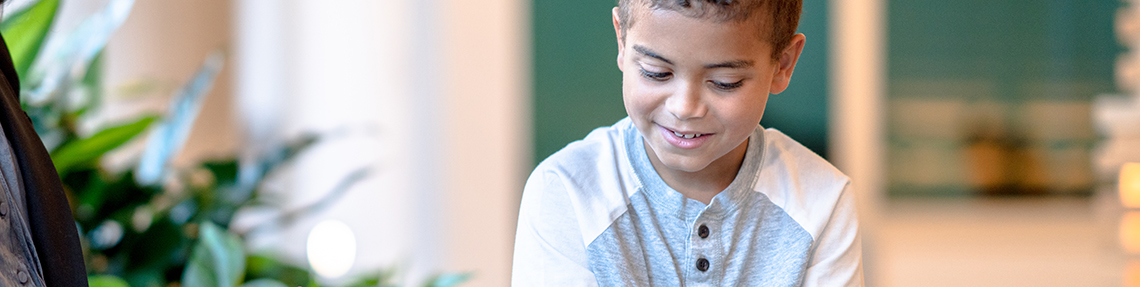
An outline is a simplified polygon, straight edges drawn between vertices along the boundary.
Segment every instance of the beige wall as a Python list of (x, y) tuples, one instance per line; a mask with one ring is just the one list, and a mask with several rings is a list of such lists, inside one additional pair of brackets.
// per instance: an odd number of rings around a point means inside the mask
[(885, 27), (886, 5), (885, 0), (834, 0), (829, 3), (831, 12), (829, 28), (831, 32), (829, 74), (831, 81), (830, 132), (832, 161), (838, 168), (851, 177), (853, 189), (857, 195), (860, 218), (866, 225), (873, 225), (885, 199), (885, 172), (883, 160), (885, 156), (884, 112), (885, 98)]
[(471, 286), (509, 286), (510, 267), (519, 200), (531, 160), (529, 72), (529, 0), (503, 0), (481, 1), (450, 0), (446, 3), (444, 33), (450, 87), (446, 89), (449, 136), (448, 173), (452, 175), (448, 190), (449, 217), (448, 230), (451, 234), (448, 244), (449, 270), (476, 270), (476, 278)]
[[(113, 35), (105, 51), (105, 89), (108, 93), (110, 103), (106, 108), (105, 118), (113, 120), (144, 110), (163, 109), (171, 93), (181, 85), (189, 80), (211, 51), (229, 47), (231, 26), (230, 1), (222, 0), (171, 1), (137, 0), (129, 17), (117, 33)], [(239, 132), (232, 113), (232, 66), (227, 62), (206, 100), (182, 155), (175, 162), (182, 163), (213, 156), (232, 155), (239, 144)], [(142, 96), (126, 90), (144, 83), (150, 86)], [(106, 1), (92, 1), (68, 5), (77, 1), (69, 1), (64, 5), (93, 6)]]
[[(274, 243), (287, 254), (296, 254), (307, 228), (324, 219), (341, 219), (357, 232), (359, 248), (357, 272), (376, 266), (411, 265), (414, 273), (437, 271), (471, 271), (475, 276), (467, 286), (508, 286), (518, 199), (529, 163), (528, 62), (525, 0), (464, 1), (440, 0), (378, 4), (372, 1), (344, 1), (333, 7), (323, 2), (242, 0), (243, 5), (281, 8), (238, 11), (239, 18), (266, 16), (258, 13), (280, 13), (281, 31), (266, 28), (267, 33), (285, 33), (279, 36), (239, 38), (239, 45), (266, 45), (263, 41), (280, 42), (266, 47), (281, 47), (280, 69), (286, 70), (277, 81), (285, 87), (284, 132), (288, 134), (304, 130), (326, 130), (337, 125), (340, 116), (344, 123), (371, 123), (378, 127), (378, 137), (372, 142), (342, 143), (322, 148), (299, 165), (290, 185), (294, 203), (318, 198), (329, 178), (337, 178), (336, 170), (343, 170), (335, 159), (345, 154), (376, 158), (379, 176), (362, 184), (334, 208), (283, 233), (284, 238)], [(246, 76), (268, 75), (276, 72), (249, 65), (238, 68)], [(255, 49), (238, 56), (240, 65), (261, 50)], [(240, 32), (262, 35), (245, 29), (255, 24), (238, 22)], [(260, 87), (242, 87), (238, 90), (256, 93)]]

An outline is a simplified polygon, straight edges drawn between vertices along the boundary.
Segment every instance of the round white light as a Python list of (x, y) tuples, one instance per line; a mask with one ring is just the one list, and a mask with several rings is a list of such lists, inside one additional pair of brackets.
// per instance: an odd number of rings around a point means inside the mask
[(331, 279), (339, 277), (348, 272), (354, 262), (356, 253), (356, 242), (354, 234), (345, 223), (334, 220), (327, 220), (317, 224), (310, 232), (307, 239), (306, 252), (309, 263), (313, 270), (322, 277)]

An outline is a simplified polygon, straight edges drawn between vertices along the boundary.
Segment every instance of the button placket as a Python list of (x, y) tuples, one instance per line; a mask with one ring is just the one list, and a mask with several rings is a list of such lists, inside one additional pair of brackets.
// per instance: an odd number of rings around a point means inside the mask
[(721, 218), (716, 213), (710, 214), (706, 213), (696, 219), (690, 227), (690, 234), (692, 250), (688, 258), (688, 273), (691, 278), (688, 285), (695, 286), (717, 286), (723, 281), (724, 267), (717, 264), (724, 264), (721, 237), (717, 228), (722, 227)]
[(693, 228), (692, 245), (693, 247), (691, 255), (694, 259), (690, 268), (694, 268), (697, 272), (692, 273), (695, 282), (711, 283), (708, 271), (711, 267), (712, 263), (709, 258), (709, 253), (715, 245), (715, 241), (710, 239), (711, 233), (711, 229), (706, 222), (701, 222), (702, 220), (698, 219)]

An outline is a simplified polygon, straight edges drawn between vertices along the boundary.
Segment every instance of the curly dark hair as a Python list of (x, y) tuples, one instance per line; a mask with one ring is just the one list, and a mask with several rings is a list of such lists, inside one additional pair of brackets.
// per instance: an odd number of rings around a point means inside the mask
[(777, 59), (781, 51), (788, 46), (797, 29), (802, 9), (802, 0), (618, 0), (618, 11), (621, 27), (621, 36), (624, 40), (627, 29), (635, 23), (635, 18), (631, 14), (634, 5), (651, 9), (661, 9), (675, 11), (690, 18), (707, 19), (719, 22), (742, 22), (751, 18), (753, 12), (767, 12), (770, 21), (762, 21), (761, 27), (757, 28), (761, 38), (766, 37), (773, 48), (772, 55), (773, 59)]

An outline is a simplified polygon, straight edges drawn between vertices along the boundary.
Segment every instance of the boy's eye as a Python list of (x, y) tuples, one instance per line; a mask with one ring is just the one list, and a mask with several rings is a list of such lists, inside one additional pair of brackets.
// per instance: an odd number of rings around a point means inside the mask
[(735, 82), (731, 83), (727, 83), (716, 81), (710, 81), (713, 85), (714, 87), (718, 89), (727, 91), (732, 90), (738, 88), (742, 86), (744, 80), (742, 80)]
[(656, 81), (664, 81), (669, 79), (673, 75), (669, 72), (652, 72), (648, 71), (643, 68), (640, 68), (640, 72), (642, 76)]

